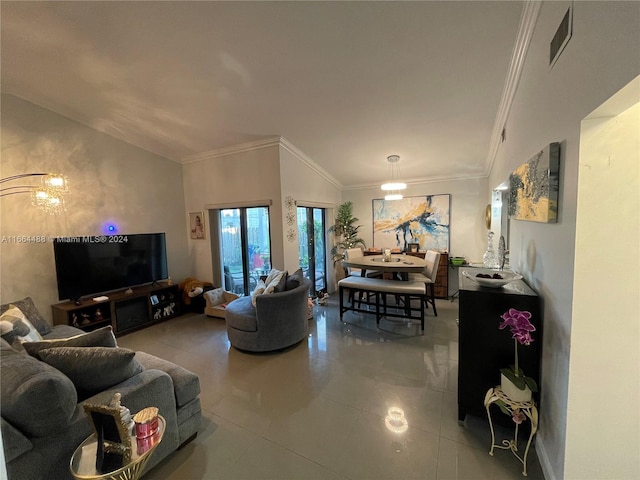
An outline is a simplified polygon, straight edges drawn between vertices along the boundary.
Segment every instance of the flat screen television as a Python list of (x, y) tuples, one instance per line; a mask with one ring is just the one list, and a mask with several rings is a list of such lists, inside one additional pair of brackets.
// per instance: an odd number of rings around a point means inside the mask
[(76, 300), (84, 296), (104, 293), (116, 290), (155, 282), (168, 278), (165, 233), (159, 233), (104, 236), (66, 237), (55, 238), (53, 242), (59, 300), (69, 299)]

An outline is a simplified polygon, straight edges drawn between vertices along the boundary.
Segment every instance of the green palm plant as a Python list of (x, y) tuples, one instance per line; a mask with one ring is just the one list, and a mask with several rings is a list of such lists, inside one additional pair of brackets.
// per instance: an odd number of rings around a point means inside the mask
[(333, 233), (338, 240), (332, 248), (331, 253), (334, 263), (334, 265), (345, 258), (345, 250), (359, 246), (366, 248), (365, 241), (357, 235), (361, 225), (353, 225), (360, 220), (353, 216), (353, 203), (349, 201), (342, 204), (338, 207), (337, 215), (334, 224), (328, 230), (329, 233)]

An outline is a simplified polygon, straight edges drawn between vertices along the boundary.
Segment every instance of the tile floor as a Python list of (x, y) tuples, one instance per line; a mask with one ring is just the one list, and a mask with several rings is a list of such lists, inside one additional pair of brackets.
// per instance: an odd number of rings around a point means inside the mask
[[(420, 335), (419, 326), (383, 321), (379, 331), (372, 316), (350, 312), (345, 315), (345, 324), (338, 320), (337, 295), (333, 295), (328, 306), (316, 306), (307, 340), (284, 351), (270, 354), (246, 354), (229, 346), (223, 321), (192, 313), (119, 338), (119, 346), (145, 351), (175, 362), (200, 376), (203, 422), (197, 438), (183, 449), (174, 453), (145, 475), (145, 480), (250, 479), (299, 480), (314, 479), (338, 480), (411, 479), (521, 479), (522, 466), (510, 452), (500, 450), (492, 457), (488, 455), (490, 433), (486, 420), (468, 416), (464, 427), (457, 422), (457, 302), (438, 300), (438, 318), (429, 310), (424, 335)], [(536, 480), (544, 478), (533, 448), (529, 454), (528, 479)], [(405, 418), (388, 419), (391, 408), (401, 409)]]

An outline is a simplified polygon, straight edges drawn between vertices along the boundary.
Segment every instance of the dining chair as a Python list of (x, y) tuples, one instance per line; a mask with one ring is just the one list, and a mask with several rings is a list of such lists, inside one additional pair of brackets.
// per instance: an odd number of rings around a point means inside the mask
[[(344, 251), (345, 260), (356, 260), (359, 258), (365, 257), (361, 248), (351, 248)], [(362, 276), (362, 269), (354, 267), (346, 267), (346, 271), (347, 275), (351, 275)], [(367, 270), (366, 277), (372, 278), (382, 276), (382, 273), (379, 271), (371, 270)]]
[(425, 255), (425, 259), (426, 265), (421, 273), (415, 273), (409, 274), (410, 280), (424, 282), (426, 290), (425, 295), (425, 307), (428, 307), (429, 303), (431, 303), (434, 312), (434, 316), (437, 316), (437, 312), (435, 300), (435, 285), (438, 267), (440, 260), (440, 253), (433, 250), (428, 250)]
[[(364, 257), (363, 250), (360, 248), (351, 248), (344, 251), (345, 260), (356, 260), (359, 258)], [(362, 269), (355, 267), (345, 267), (346, 275), (349, 276), (362, 276)], [(382, 277), (382, 272), (376, 271), (367, 270), (365, 277), (374, 278)], [(354, 301), (353, 292), (349, 292), (349, 299), (352, 303)], [(362, 293), (360, 293), (358, 304), (362, 301)], [(367, 294), (367, 301), (369, 301), (369, 294)]]

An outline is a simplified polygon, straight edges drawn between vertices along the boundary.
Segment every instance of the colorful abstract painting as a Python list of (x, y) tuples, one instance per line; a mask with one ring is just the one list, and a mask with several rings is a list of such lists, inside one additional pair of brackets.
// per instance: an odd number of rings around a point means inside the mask
[(509, 183), (509, 200), (508, 211), (510, 219), (549, 223), (557, 223), (558, 213), (559, 171), (560, 143), (551, 143), (527, 162), (510, 174)]
[(375, 247), (382, 248), (399, 248), (405, 251), (409, 244), (418, 243), (420, 250), (434, 249), (444, 252), (449, 252), (450, 226), (450, 194), (445, 194), (436, 195), (409, 197), (398, 200), (389, 201), (378, 199), (373, 199), (373, 238)]

